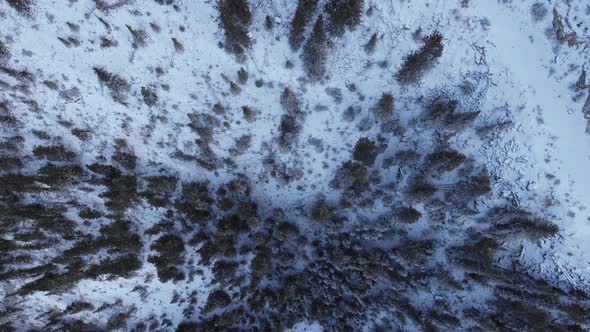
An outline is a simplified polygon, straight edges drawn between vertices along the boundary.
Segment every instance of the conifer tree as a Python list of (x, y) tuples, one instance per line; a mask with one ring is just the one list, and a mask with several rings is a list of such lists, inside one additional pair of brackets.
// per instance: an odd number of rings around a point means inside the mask
[(314, 81), (320, 80), (325, 73), (325, 69), (327, 57), (327, 40), (324, 28), (324, 24), (322, 15), (320, 15), (315, 24), (311, 35), (303, 50), (303, 62), (309, 78)]
[(291, 24), (291, 28), (289, 36), (289, 43), (292, 49), (295, 51), (299, 49), (303, 43), (304, 39), (304, 32), (305, 28), (312, 16), (315, 8), (317, 5), (318, 0), (299, 0), (293, 20)]
[(327, 15), (327, 27), (330, 34), (339, 37), (343, 35), (346, 30), (352, 31), (360, 22), (364, 3), (364, 0), (330, 0), (325, 7), (325, 11)]
[(252, 17), (247, 0), (219, 0), (218, 5), (220, 24), (224, 31), (226, 39), (226, 47), (230, 52), (234, 53), (238, 56), (243, 56), (245, 49), (251, 46), (251, 40), (248, 34), (248, 30), (252, 22)]
[(369, 41), (364, 45), (364, 49), (367, 54), (372, 54), (375, 50), (377, 43), (378, 40), (377, 33), (374, 33), (371, 37)]
[(418, 50), (413, 52), (407, 56), (401, 68), (396, 75), (399, 82), (403, 84), (407, 84), (415, 82), (431, 67), (438, 58), (442, 56), (443, 48), (444, 48), (442, 43), (443, 39), (442, 35), (437, 30), (434, 33), (423, 38), (424, 45)]

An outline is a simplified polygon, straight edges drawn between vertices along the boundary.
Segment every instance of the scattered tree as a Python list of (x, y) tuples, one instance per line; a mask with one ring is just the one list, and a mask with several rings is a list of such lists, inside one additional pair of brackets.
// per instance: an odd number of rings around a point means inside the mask
[(304, 40), (304, 34), (305, 28), (309, 21), (311, 19), (318, 2), (318, 0), (298, 0), (297, 6), (293, 20), (291, 24), (291, 29), (289, 35), (289, 43), (291, 47), (294, 51), (298, 50), (301, 46)]
[(375, 142), (365, 137), (358, 140), (354, 148), (353, 155), (353, 159), (359, 161), (363, 163), (367, 166), (372, 166), (378, 154), (377, 147), (375, 144)]
[(328, 55), (327, 40), (324, 28), (323, 18), (320, 14), (315, 24), (311, 35), (303, 49), (303, 55), (302, 53), (303, 62), (309, 78), (313, 81), (318, 81), (324, 76), (326, 69), (327, 53)]
[(378, 39), (377, 34), (378, 33), (374, 33), (369, 40), (363, 47), (365, 51), (367, 54), (371, 54), (375, 51)]
[(226, 39), (225, 45), (227, 50), (235, 54), (240, 59), (244, 57), (246, 49), (251, 46), (251, 40), (248, 34), (248, 30), (252, 22), (252, 17), (247, 0), (218, 0), (219, 17), (221, 26), (224, 31)]
[(327, 23), (329, 34), (340, 37), (347, 30), (351, 31), (360, 23), (363, 11), (364, 0), (329, 0), (325, 7), (325, 11), (327, 16)]
[(434, 65), (435, 61), (442, 56), (443, 48), (443, 37), (437, 30), (434, 33), (423, 38), (424, 45), (418, 50), (408, 55), (405, 60), (400, 69), (396, 75), (398, 81), (403, 84), (409, 84), (418, 81), (421, 77), (430, 67)]

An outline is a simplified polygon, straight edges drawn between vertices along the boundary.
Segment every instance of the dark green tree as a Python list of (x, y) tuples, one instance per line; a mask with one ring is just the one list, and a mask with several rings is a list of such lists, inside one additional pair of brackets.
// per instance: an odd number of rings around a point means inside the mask
[(324, 28), (324, 24), (322, 15), (320, 15), (315, 24), (311, 35), (303, 50), (303, 62), (309, 78), (314, 81), (320, 80), (325, 73), (326, 69), (325, 70), (328, 50), (326, 34)]
[(424, 45), (418, 50), (413, 52), (406, 57), (402, 66), (396, 75), (398, 81), (403, 84), (408, 84), (416, 82), (435, 62), (440, 56), (441, 58), (444, 47), (442, 43), (443, 39), (442, 35), (437, 30), (434, 33), (423, 38)]
[(289, 35), (289, 43), (292, 49), (295, 51), (299, 49), (303, 43), (304, 39), (304, 34), (305, 28), (312, 16), (315, 9), (317, 5), (318, 0), (299, 0), (298, 3), (293, 20), (291, 24), (291, 29)]
[(325, 11), (327, 15), (327, 26), (330, 34), (336, 36), (342, 36), (346, 30), (351, 31), (360, 23), (364, 4), (364, 0), (330, 0), (325, 7)]

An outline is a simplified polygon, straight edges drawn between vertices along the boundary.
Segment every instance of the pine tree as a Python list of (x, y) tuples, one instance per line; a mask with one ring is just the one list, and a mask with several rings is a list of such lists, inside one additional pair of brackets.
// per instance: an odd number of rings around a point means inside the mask
[(294, 51), (298, 50), (301, 46), (304, 40), (304, 32), (305, 28), (312, 16), (315, 8), (317, 5), (318, 0), (299, 0), (293, 20), (291, 26), (289, 37), (289, 43), (291, 47)]
[(248, 34), (248, 30), (252, 22), (252, 17), (247, 0), (218, 0), (218, 5), (220, 24), (224, 31), (226, 39), (226, 48), (231, 52), (241, 57), (245, 53), (245, 49), (251, 46), (251, 40)]
[(383, 93), (379, 100), (378, 101), (375, 107), (375, 112), (376, 116), (380, 119), (385, 119), (392, 116), (394, 112), (394, 98), (393, 94), (389, 93)]
[(369, 41), (364, 45), (364, 49), (367, 54), (371, 54), (375, 51), (376, 45), (378, 40), (377, 33), (374, 33), (371, 37)]
[(324, 24), (322, 15), (320, 15), (315, 24), (311, 35), (303, 50), (303, 62), (309, 78), (314, 81), (320, 80), (325, 73), (325, 69), (327, 57), (327, 40), (324, 28)]
[(375, 142), (365, 137), (358, 140), (354, 148), (353, 155), (353, 159), (361, 162), (370, 167), (374, 162), (378, 154), (377, 147)]
[(20, 14), (28, 16), (32, 13), (33, 4), (31, 0), (6, 0), (9, 6), (10, 6), (20, 13)]
[(444, 48), (442, 43), (443, 39), (442, 35), (437, 30), (434, 33), (423, 38), (424, 45), (418, 50), (407, 56), (401, 68), (396, 75), (399, 82), (403, 84), (407, 84), (415, 82), (424, 74), (424, 72), (430, 68), (438, 58), (442, 56), (443, 48)]
[(364, 3), (364, 0), (331, 0), (326, 4), (325, 9), (327, 16), (327, 26), (330, 34), (339, 37), (343, 35), (346, 30), (352, 31), (360, 22)]

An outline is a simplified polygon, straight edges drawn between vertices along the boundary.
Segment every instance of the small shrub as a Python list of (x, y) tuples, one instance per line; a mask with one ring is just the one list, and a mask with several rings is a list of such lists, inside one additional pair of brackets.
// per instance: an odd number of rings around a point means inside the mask
[(417, 222), (421, 217), (422, 215), (419, 211), (412, 207), (401, 207), (396, 210), (396, 214), (397, 218), (400, 222), (409, 224)]
[(467, 243), (462, 246), (449, 248), (447, 251), (447, 255), (451, 258), (451, 260), (463, 266), (474, 270), (481, 271), (488, 270), (493, 262), (493, 258), (500, 246), (494, 239), (480, 236), (471, 242)]
[(10, 51), (8, 47), (5, 43), (0, 40), (0, 63), (1, 63), (10, 59), (11, 55)]
[(134, 170), (136, 166), (137, 162), (137, 158), (133, 153), (121, 151), (117, 151), (112, 155), (112, 160), (119, 164), (121, 166), (128, 170)]
[(264, 24), (266, 30), (269, 31), (273, 29), (274, 23), (271, 17), (272, 16), (266, 15), (265, 19)]
[(141, 94), (143, 98), (144, 103), (148, 106), (150, 107), (155, 106), (158, 102), (158, 95), (156, 94), (155, 87), (151, 86), (143, 86), (145, 87), (141, 87)]
[(76, 165), (71, 165), (59, 166), (51, 164), (47, 164), (38, 170), (38, 181), (46, 184), (53, 187), (62, 187), (73, 184), (79, 182), (82, 177), (84, 173), (82, 168)]
[(168, 204), (171, 197), (176, 190), (177, 186), (178, 178), (171, 176), (151, 176), (145, 178), (148, 184), (146, 191), (142, 193), (142, 196), (146, 198), (149, 204), (156, 207), (163, 207)]
[(131, 34), (133, 39), (132, 46), (132, 47), (136, 49), (144, 47), (147, 45), (147, 41), (148, 37), (147, 34), (144, 30), (138, 29), (133, 29), (130, 25), (126, 25), (127, 28)]
[(251, 229), (246, 219), (236, 214), (223, 218), (217, 222), (217, 235), (222, 236), (229, 236), (238, 235), (238, 234), (247, 232)]
[(118, 175), (111, 176), (106, 179), (106, 183), (108, 190), (100, 196), (108, 199), (104, 206), (116, 212), (123, 212), (137, 202), (139, 198), (137, 190), (137, 178), (133, 175), (124, 175), (116, 174)]
[(33, 154), (38, 158), (45, 158), (50, 161), (59, 162), (69, 162), (74, 161), (76, 157), (75, 153), (68, 150), (62, 145), (54, 145), (50, 146), (38, 146), (33, 149)]
[(78, 128), (73, 128), (71, 131), (72, 135), (76, 136), (76, 137), (82, 141), (88, 141), (91, 137), (92, 133), (90, 130)]
[(367, 54), (371, 54), (375, 51), (378, 39), (377, 33), (374, 33), (369, 40), (363, 47), (365, 51)]
[[(276, 238), (280, 241), (284, 241), (288, 239), (293, 238), (299, 235), (299, 228), (295, 225), (291, 223), (287, 222), (281, 222), (277, 227), (275, 233)], [(311, 214), (313, 217), (314, 213), (317, 217), (323, 218), (321, 217), (327, 214), (322, 210), (326, 210), (322, 207), (319, 208), (317, 212), (313, 210), (318, 202), (317, 200), (312, 208), (312, 212)]]
[(266, 249), (256, 254), (256, 256), (252, 259), (251, 264), (251, 272), (253, 279), (257, 279), (269, 274), (272, 273), (273, 269), (271, 255)]
[(248, 72), (242, 67), (237, 73), (239, 83), (242, 84), (242, 85), (247, 83), (249, 76)]
[(130, 90), (130, 86), (128, 82), (119, 76), (115, 74), (110, 73), (104, 69), (95, 67), (93, 69), (99, 80), (103, 84), (107, 86), (111, 93), (111, 97), (117, 102), (124, 104), (127, 98), (127, 94)]
[(100, 47), (103, 48), (117, 47), (118, 45), (118, 41), (114, 40), (104, 36), (101, 36), (100, 39)]
[(547, 15), (548, 14), (548, 10), (545, 5), (541, 2), (535, 2), (531, 7), (531, 14), (532, 18), (535, 23), (542, 21)]
[(175, 38), (171, 38), (172, 40), (175, 51), (180, 54), (185, 52), (183, 51), (185, 50), (183, 45), (179, 40)]
[(296, 142), (303, 127), (304, 114), (301, 110), (299, 101), (297, 97), (289, 88), (285, 88), (281, 95), (280, 102), (286, 113), (282, 115), (279, 127), (279, 143), (283, 148), (287, 148), (291, 146)]
[(378, 154), (377, 147), (375, 144), (375, 142), (365, 137), (358, 140), (354, 148), (353, 155), (354, 160), (359, 161), (363, 163), (368, 166), (372, 166)]

